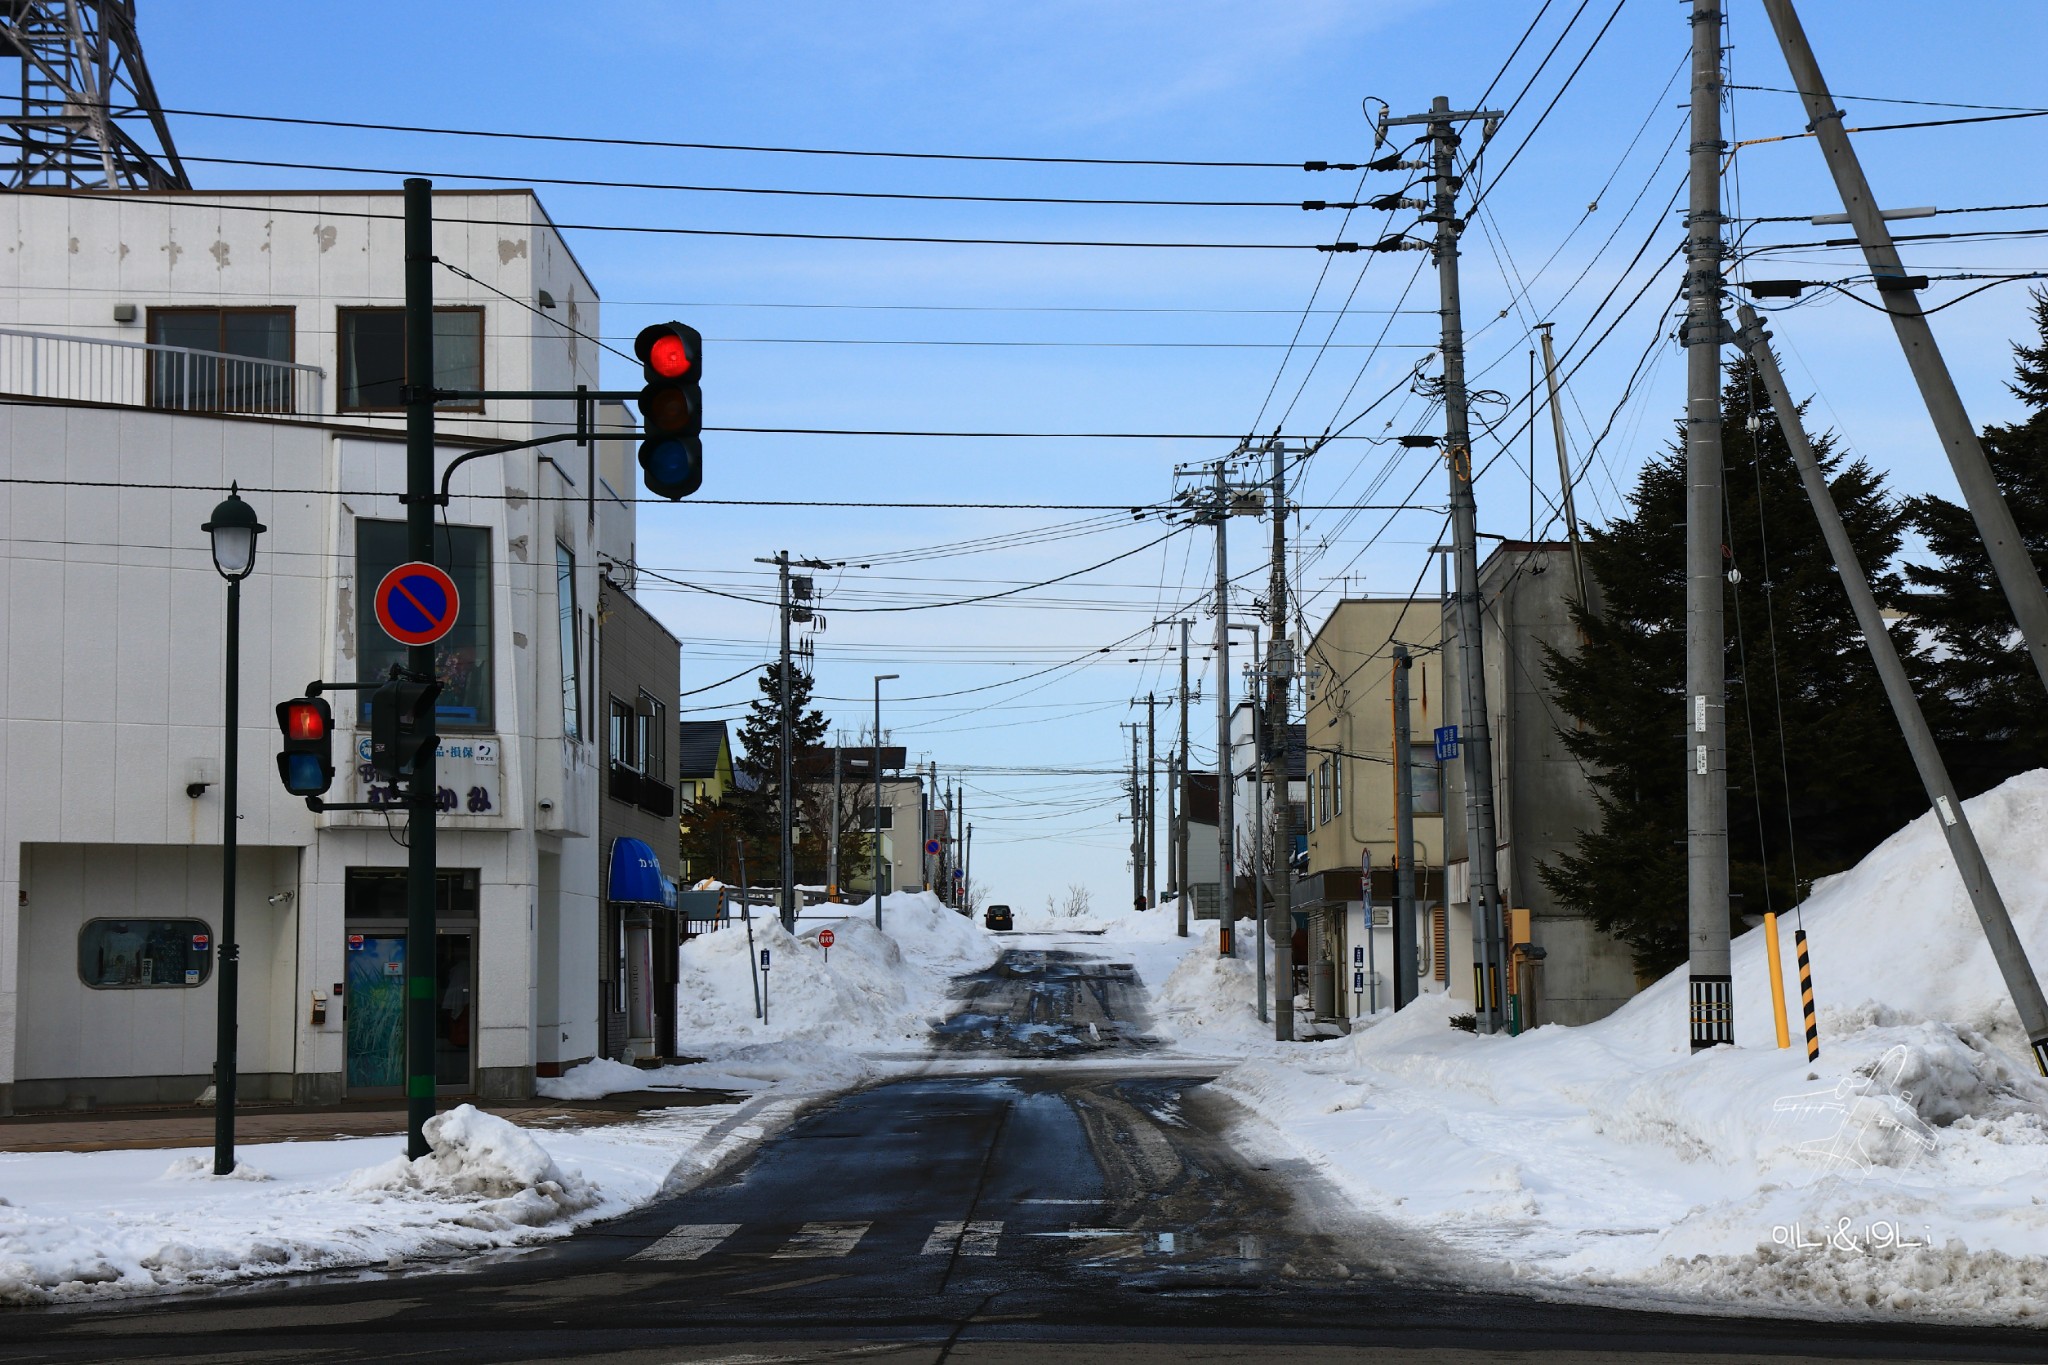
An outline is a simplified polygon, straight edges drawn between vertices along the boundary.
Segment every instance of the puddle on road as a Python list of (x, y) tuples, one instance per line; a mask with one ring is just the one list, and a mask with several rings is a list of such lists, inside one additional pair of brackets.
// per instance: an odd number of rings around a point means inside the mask
[(1008, 1056), (1045, 1058), (1148, 1049), (1157, 1045), (1147, 1034), (1142, 995), (1133, 964), (1117, 963), (1059, 950), (1009, 949), (989, 969), (957, 978), (959, 1010), (933, 1026), (934, 1043), (941, 1051), (994, 1053)]

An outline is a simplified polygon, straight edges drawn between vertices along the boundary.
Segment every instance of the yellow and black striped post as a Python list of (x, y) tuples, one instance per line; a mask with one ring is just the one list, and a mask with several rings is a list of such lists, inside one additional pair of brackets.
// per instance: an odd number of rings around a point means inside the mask
[(1809, 1061), (1817, 1060), (1819, 1053), (1818, 1033), (1807, 936), (1803, 929), (1795, 929), (1795, 939), (1802, 997), (1802, 1005), (1807, 1049)]

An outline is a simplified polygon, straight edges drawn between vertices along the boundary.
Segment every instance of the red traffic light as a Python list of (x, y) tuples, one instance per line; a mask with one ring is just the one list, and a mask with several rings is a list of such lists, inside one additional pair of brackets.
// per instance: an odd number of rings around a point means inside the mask
[(327, 737), (329, 730), (329, 720), (326, 706), (310, 701), (286, 703), (284, 721), (284, 732), (287, 739), (302, 740), (319, 740)]
[(648, 350), (647, 365), (662, 377), (675, 378), (683, 376), (691, 367), (691, 360), (687, 348), (681, 338), (673, 334), (665, 334), (656, 339)]

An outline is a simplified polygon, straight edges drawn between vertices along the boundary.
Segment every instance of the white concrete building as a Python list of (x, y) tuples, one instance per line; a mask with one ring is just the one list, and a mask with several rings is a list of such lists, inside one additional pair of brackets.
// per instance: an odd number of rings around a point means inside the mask
[[(220, 906), (224, 585), (199, 526), (233, 482), (268, 527), (242, 591), (239, 926), (242, 1095), (309, 1102), (400, 1092), (404, 823), (376, 812), (313, 814), (278, 785), (276, 705), (312, 681), (374, 678), (403, 654), (373, 621), (370, 589), (402, 552), (402, 202), (396, 193), (21, 194), (6, 195), (0, 284), (0, 622), (6, 645), (0, 711), (0, 1108), (191, 1100), (211, 1079)], [(463, 618), (441, 648), (442, 799), (438, 1038), (443, 1092), (495, 1097), (529, 1094), (533, 1078), (597, 1052), (596, 484), (591, 452), (566, 444), (473, 461), (457, 472), (436, 557), (459, 582)], [(565, 388), (597, 382), (597, 295), (530, 192), (492, 191), (436, 195), (437, 384), (450, 388)], [(567, 428), (569, 404), (449, 401), (440, 417), (442, 465), (464, 450)], [(366, 800), (353, 694), (337, 693), (337, 800)]]

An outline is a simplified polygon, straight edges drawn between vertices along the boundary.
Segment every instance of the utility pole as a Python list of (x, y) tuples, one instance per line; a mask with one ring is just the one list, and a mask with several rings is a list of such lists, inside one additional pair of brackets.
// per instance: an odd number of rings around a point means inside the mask
[(781, 889), (780, 908), (784, 929), (794, 933), (797, 916), (794, 881), (792, 777), (793, 773), (791, 697), (791, 610), (789, 553), (785, 550), (776, 554), (779, 580), (780, 623), (779, 680), (779, 733), (780, 765), (778, 791)]
[(1214, 467), (1215, 569), (1215, 661), (1218, 756), (1217, 786), (1218, 798), (1218, 887), (1219, 955), (1234, 956), (1234, 813), (1232, 759), (1229, 731), (1229, 663), (1227, 543), (1230, 493), (1225, 481), (1225, 461), (1218, 460)]
[(1273, 961), (1274, 1035), (1277, 1041), (1291, 1041), (1294, 1036), (1294, 964), (1291, 892), (1293, 878), (1291, 813), (1289, 783), (1289, 692), (1293, 671), (1292, 647), (1286, 632), (1288, 595), (1285, 573), (1285, 538), (1286, 504), (1284, 450), (1278, 441), (1271, 443), (1272, 560), (1267, 601), (1270, 634), (1266, 707), (1276, 809), (1275, 870), (1269, 934)]
[[(1179, 811), (1170, 833), (1172, 848), (1169, 855), (1173, 865), (1172, 879), (1177, 890), (1176, 905), (1178, 937), (1187, 937), (1189, 930), (1189, 902), (1192, 892), (1188, 877), (1189, 822), (1187, 817), (1185, 792), (1177, 789)], [(1179, 628), (1180, 667), (1179, 672), (1179, 742), (1177, 783), (1183, 788), (1188, 783), (1190, 762), (1189, 687), (1189, 643), (1192, 618), (1182, 617), (1165, 622), (1155, 621), (1153, 625), (1176, 624)], [(1169, 796), (1169, 813), (1172, 821), (1174, 795)]]
[(840, 827), (842, 820), (841, 794), (842, 746), (839, 735), (835, 735), (833, 749), (832, 813), (829, 834), (828, 857), (828, 899), (835, 904), (839, 901), (839, 875)]
[(1168, 772), (1166, 782), (1168, 847), (1166, 864), (1168, 882), (1167, 893), (1178, 901), (1180, 897), (1175, 850), (1177, 826), (1178, 791), (1178, 754), (1173, 748), (1169, 747), (1167, 755)]
[[(932, 827), (931, 817), (935, 815), (939, 804), (939, 786), (935, 760), (928, 760), (929, 787), (924, 842), (920, 849), (921, 866), (924, 870), (924, 885), (927, 890), (933, 890), (938, 868), (938, 856), (928, 850), (936, 832)], [(940, 886), (935, 889), (943, 897), (946, 888)]]
[[(409, 1158), (418, 1159), (430, 1151), (423, 1127), (435, 1114), (438, 1072), (436, 1061), (437, 774), (434, 742), (426, 742), (415, 756), (407, 794), (408, 904), (405, 969), (407, 996), (404, 1004)], [(435, 564), (435, 442), (432, 182), (425, 178), (404, 180), (406, 437), (408, 555), (413, 561)], [(415, 682), (431, 683), (437, 674), (434, 645), (410, 645), (406, 665)]]
[(1758, 365), (1779, 424), (1794, 457), (1837, 568), (1837, 576), (1849, 598), (1892, 707), (1997, 964), (2027, 1035), (2038, 1071), (2048, 1077), (2048, 1003), (1973, 832), (1967, 814), (1932, 737), (1871, 588), (1849, 538), (1758, 316), (1746, 303), (1737, 311), (1743, 328), (1738, 339)]
[[(1570, 469), (1564, 421), (1558, 399), (1556, 366), (1551, 323), (1539, 324), (1550, 412), (1560, 478), (1561, 506), (1565, 521), (1572, 559), (1576, 592), (1582, 608), (1586, 603), (1586, 586), (1579, 524), (1576, 517), (1572, 475)], [(1533, 452), (1531, 463), (1533, 480)]]
[(1155, 738), (1156, 694), (1147, 693), (1146, 758), (1143, 817), (1144, 821), (1144, 854), (1145, 876), (1143, 901), (1147, 910), (1157, 903), (1156, 834), (1156, 757)]
[(1843, 113), (1834, 103), (1791, 0), (1763, 0), (1765, 8), (1845, 208), (1846, 214), (1877, 284), (1878, 299), (1890, 317), (1905, 356), (2038, 672), (2048, 685), (2048, 595), (1984, 455), (1978, 434), (1965, 408), (1914, 291), (1918, 287), (1907, 273), (1844, 128)]
[(1131, 764), (1129, 778), (1130, 815), (1132, 843), (1131, 856), (1134, 891), (1134, 902), (1141, 908), (1144, 900), (1144, 883), (1142, 821), (1142, 796), (1139, 781), (1138, 757), (1139, 751), (1139, 728), (1135, 723), (1119, 726), (1129, 730), (1131, 735)]
[(965, 854), (963, 860), (963, 873), (960, 897), (961, 904), (971, 912), (972, 908), (972, 884), (971, 867), (972, 823), (966, 826)]
[(1413, 805), (1410, 725), (1409, 672), (1413, 664), (1407, 646), (1396, 643), (1392, 648), (1396, 850), (1395, 857), (1396, 887), (1392, 921), (1394, 948), (1393, 991), (1396, 1012), (1415, 999), (1418, 989), (1418, 929), (1415, 912)]
[[(779, 660), (779, 789), (778, 793), (781, 884), (780, 910), (784, 928), (794, 933), (799, 903), (795, 880), (794, 845), (795, 791), (793, 776), (794, 719), (792, 709), (791, 627), (793, 616), (793, 597), (808, 602), (815, 596), (811, 578), (791, 579), (792, 560), (785, 549), (771, 558), (756, 557), (755, 562), (776, 565), (778, 573), (780, 627)], [(797, 567), (824, 569), (834, 567), (830, 562), (814, 559), (794, 561)]]
[(1457, 217), (1454, 154), (1459, 141), (1454, 124), (1479, 118), (1495, 125), (1502, 115), (1492, 111), (1452, 111), (1446, 98), (1438, 96), (1428, 114), (1385, 120), (1383, 125), (1426, 124), (1432, 148), (1433, 207), (1425, 219), (1436, 224), (1434, 255), (1438, 269), (1442, 320), (1443, 393), (1457, 589), (1455, 603), (1463, 708), (1461, 731), (1467, 790), (1468, 860), (1475, 982), (1474, 1009), (1478, 1030), (1491, 1034), (1501, 1029), (1501, 944), (1493, 767), (1486, 695), (1476, 541), (1476, 506), (1472, 473), (1457, 246), (1461, 223)]
[(1685, 697), (1689, 750), (1686, 766), (1688, 827), (1688, 935), (1690, 1044), (1693, 1050), (1733, 1043), (1725, 713), (1723, 441), (1720, 399), (1721, 355), (1728, 328), (1722, 314), (1724, 248), (1720, 199), (1720, 158), (1726, 153), (1720, 124), (1722, 0), (1691, 0), (1692, 44), (1690, 183), (1687, 229), (1686, 318), (1683, 337), (1687, 358)]

